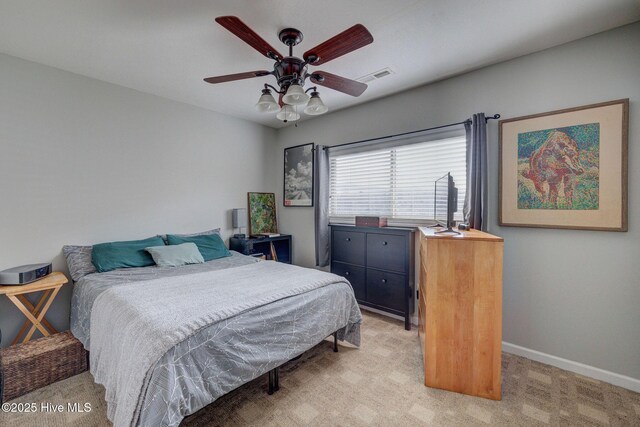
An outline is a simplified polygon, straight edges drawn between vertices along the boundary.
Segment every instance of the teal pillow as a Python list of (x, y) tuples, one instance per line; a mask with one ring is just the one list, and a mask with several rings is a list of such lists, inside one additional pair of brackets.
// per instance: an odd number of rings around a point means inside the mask
[(193, 243), (184, 243), (176, 245), (148, 247), (145, 250), (150, 253), (153, 259), (158, 266), (164, 266), (175, 267), (190, 264), (204, 263), (204, 260), (197, 246)]
[[(177, 234), (174, 236), (183, 237), (191, 237), (203, 235), (217, 234), (220, 235), (220, 228), (215, 228), (217, 229), (213, 229), (205, 231), (193, 233), (183, 234)], [(158, 235), (158, 237), (161, 237), (165, 242), (166, 245), (167, 243), (167, 236), (168, 235), (164, 234), (162, 235)]]
[(139, 267), (151, 266), (155, 264), (153, 259), (149, 253), (144, 250), (148, 247), (164, 245), (164, 241), (159, 237), (153, 237), (142, 240), (103, 243), (92, 246), (92, 262), (98, 272), (105, 272), (120, 268)]
[(167, 237), (167, 241), (169, 245), (177, 245), (190, 242), (195, 244), (197, 246), (205, 261), (208, 261), (220, 258), (227, 257), (231, 255), (229, 251), (226, 247), (222, 239), (218, 234), (184, 237), (169, 234)]

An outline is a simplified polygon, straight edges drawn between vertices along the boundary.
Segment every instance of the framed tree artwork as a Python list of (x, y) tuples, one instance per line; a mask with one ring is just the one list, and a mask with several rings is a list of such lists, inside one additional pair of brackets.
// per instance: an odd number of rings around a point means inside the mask
[(627, 199), (628, 99), (613, 101), (499, 121), (500, 177), (499, 224), (505, 226), (556, 228), (618, 231), (627, 231)]
[(274, 233), (278, 233), (276, 210), (275, 195), (274, 193), (269, 193), (249, 192), (248, 195), (249, 221), (249, 235), (256, 235)]
[(284, 149), (284, 179), (283, 200), (284, 206), (299, 206), (308, 207), (313, 206), (313, 181), (314, 159), (313, 152), (314, 144), (310, 143), (291, 147)]

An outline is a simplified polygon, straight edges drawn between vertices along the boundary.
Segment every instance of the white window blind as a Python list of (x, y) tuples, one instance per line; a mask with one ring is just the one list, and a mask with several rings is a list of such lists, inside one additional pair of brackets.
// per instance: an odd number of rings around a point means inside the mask
[(464, 136), (457, 136), (448, 138), (356, 153), (330, 156), (330, 219), (333, 223), (351, 220), (357, 215), (379, 215), (392, 219), (424, 221), (434, 219), (434, 184), (437, 179), (450, 172), (458, 189), (458, 211), (453, 217), (457, 220), (462, 220), (462, 212), (466, 187), (466, 140)]

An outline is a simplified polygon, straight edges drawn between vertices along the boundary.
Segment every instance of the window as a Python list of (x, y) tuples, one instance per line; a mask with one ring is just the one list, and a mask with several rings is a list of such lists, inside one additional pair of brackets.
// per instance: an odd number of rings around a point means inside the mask
[(355, 215), (378, 215), (397, 220), (412, 220), (417, 224), (434, 218), (434, 182), (450, 171), (458, 190), (458, 210), (454, 216), (456, 220), (462, 220), (462, 212), (466, 187), (466, 140), (464, 136), (454, 137), (348, 154), (330, 155), (330, 218), (332, 222), (343, 222), (352, 220)]

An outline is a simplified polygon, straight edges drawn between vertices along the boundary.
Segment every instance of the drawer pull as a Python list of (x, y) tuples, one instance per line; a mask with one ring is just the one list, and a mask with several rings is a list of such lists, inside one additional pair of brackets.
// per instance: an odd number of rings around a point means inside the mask
[(350, 274), (350, 273), (348, 270), (346, 273), (345, 271), (345, 276), (349, 276)]
[(385, 245), (388, 245), (388, 243), (389, 242), (385, 241), (384, 240), (383, 245), (387, 246)]
[(346, 240), (347, 241), (351, 241), (351, 238), (347, 237)]
[(382, 279), (381, 282), (383, 283), (387, 283), (387, 279)]

